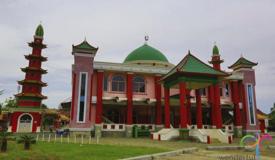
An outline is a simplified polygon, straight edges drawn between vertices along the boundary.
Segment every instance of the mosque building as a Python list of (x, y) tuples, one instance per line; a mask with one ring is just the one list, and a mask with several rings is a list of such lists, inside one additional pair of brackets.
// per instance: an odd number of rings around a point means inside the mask
[[(170, 63), (164, 53), (149, 45), (147, 36), (144, 44), (130, 52), (122, 63), (105, 62), (93, 61), (99, 48), (93, 46), (85, 40), (77, 45), (72, 45), (72, 53), (74, 60), (72, 67), (72, 85), (69, 130), (73, 132), (94, 132), (96, 136), (120, 135), (121, 136), (132, 137), (133, 126), (145, 126), (153, 133), (159, 133), (156, 139), (166, 139), (160, 137), (168, 133), (173, 133), (178, 129), (191, 130), (190, 134), (199, 134), (198, 130), (203, 130), (210, 134), (218, 134), (231, 133), (238, 137), (247, 133), (259, 132), (260, 123), (257, 119), (257, 109), (255, 85), (255, 72), (254, 68), (257, 64), (245, 58), (241, 57), (224, 71), (221, 67), (223, 60), (216, 44), (214, 46), (208, 64), (199, 59), (189, 51), (177, 65)], [(9, 130), (13, 132), (39, 132), (41, 121), (41, 101), (47, 97), (41, 94), (42, 88), (48, 84), (41, 81), (42, 75), (48, 72), (41, 68), (41, 62), (48, 60), (41, 55), (41, 50), (47, 46), (42, 43), (44, 32), (40, 24), (36, 30), (33, 42), (28, 45), (33, 48), (31, 54), (24, 56), (29, 62), (29, 66), (21, 70), (26, 73), (25, 79), (17, 83), (23, 85), (22, 92), (16, 95), (18, 102), (18, 107), (13, 109)]]
[(91, 45), (85, 40), (80, 44), (72, 46), (72, 54), (74, 58), (74, 62), (72, 66), (72, 104), (71, 113), (70, 130), (80, 132), (94, 130), (96, 135), (103, 136), (114, 133), (130, 137), (132, 134), (132, 127), (135, 125), (148, 127), (152, 131), (171, 128), (194, 129), (206, 129), (231, 130), (236, 135), (241, 135), (245, 133), (258, 132), (259, 126), (256, 116), (256, 112), (257, 108), (255, 94), (255, 70), (252, 68), (258, 64), (241, 57), (229, 67), (230, 71), (223, 71), (221, 68), (222, 59), (217, 45), (214, 45), (209, 64), (204, 63), (189, 51), (186, 55), (179, 63), (175, 65), (169, 62), (164, 53), (153, 47), (148, 44), (148, 37), (146, 37), (145, 43), (133, 51), (126, 57), (122, 63), (102, 62), (94, 61), (98, 48)]

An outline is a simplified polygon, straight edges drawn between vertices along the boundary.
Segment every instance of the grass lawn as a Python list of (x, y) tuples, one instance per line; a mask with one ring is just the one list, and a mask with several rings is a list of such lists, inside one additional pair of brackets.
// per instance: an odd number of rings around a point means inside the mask
[(144, 147), (136, 146), (118, 145), (100, 144), (83, 144), (85, 145), (77, 144), (56, 143), (50, 142), (52, 143), (44, 142), (39, 142), (33, 145), (30, 151), (23, 151), (23, 144), (17, 144), (14, 142), (8, 142), (8, 153), (0, 153), (0, 160), (108, 160), (117, 159), (136, 156), (153, 153), (164, 152), (169, 150), (160, 148)]
[[(205, 151), (205, 148), (210, 144), (205, 144), (181, 140), (167, 141), (154, 141), (147, 138), (140, 138), (136, 139), (132, 138), (103, 138), (99, 140), (99, 144), (96, 144), (95, 139), (92, 139), (91, 144), (87, 144), (89, 139), (84, 139), (84, 143), (85, 144), (81, 145), (81, 139), (76, 140), (78, 144), (70, 143), (69, 145), (64, 138), (63, 140), (63, 144), (60, 143), (60, 139), (58, 138), (56, 143), (52, 142), (43, 142), (39, 141), (37, 144), (32, 145), (31, 151), (23, 151), (23, 144), (17, 144), (13, 141), (9, 141), (8, 146), (8, 153), (0, 153), (0, 160), (67, 160), (106, 160), (119, 159), (123, 158), (143, 155), (174, 150), (178, 149), (194, 147), (198, 147), (200, 151), (198, 153), (200, 157), (206, 157), (206, 155), (215, 154), (239, 154), (243, 155), (250, 154), (254, 154), (254, 152), (246, 152), (242, 150), (236, 151), (226, 151), (228, 150), (220, 151)], [(262, 156), (275, 157), (275, 152), (270, 151), (272, 150), (266, 148), (267, 145), (275, 145), (275, 139), (271, 142), (265, 142), (261, 150)], [(240, 139), (234, 139), (234, 143), (230, 145), (239, 145)], [(229, 145), (225, 144), (213, 142), (213, 143), (209, 145)], [(197, 156), (193, 154), (194, 158)], [(73, 142), (72, 138), (70, 142)]]

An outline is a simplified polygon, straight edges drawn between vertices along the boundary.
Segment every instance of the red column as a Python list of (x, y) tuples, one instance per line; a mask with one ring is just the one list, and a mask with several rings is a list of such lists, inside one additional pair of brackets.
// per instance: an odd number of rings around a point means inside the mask
[(170, 103), (169, 105), (170, 92), (169, 88), (165, 88), (164, 92), (165, 100), (165, 110), (164, 108), (165, 112), (165, 128), (170, 128)]
[(231, 87), (232, 85), (232, 99), (234, 106), (234, 120), (235, 126), (240, 126), (241, 124), (241, 116), (239, 104), (239, 98), (238, 87), (238, 83), (237, 81), (233, 81)]
[(196, 100), (196, 116), (197, 114), (196, 120), (197, 124), (197, 128), (202, 128), (202, 110), (201, 99), (200, 90), (198, 89), (195, 90)]
[(102, 123), (102, 103), (103, 87), (103, 72), (99, 72), (98, 70), (97, 75), (97, 98), (96, 113), (96, 124), (98, 124)]
[(243, 121), (243, 127), (246, 127), (247, 121), (248, 123), (247, 110), (247, 105), (246, 92), (246, 88), (244, 84), (240, 83), (239, 87), (240, 87), (242, 94), (242, 107), (243, 113), (242, 115), (243, 119), (242, 123)]
[(92, 112), (92, 91), (93, 87), (92, 89), (93, 85), (93, 74), (91, 74), (90, 79), (91, 77), (90, 84), (90, 95), (89, 108), (89, 121), (91, 121), (91, 118), (92, 114), (91, 116)]
[(73, 78), (72, 83), (72, 93), (71, 108), (71, 119), (72, 121), (74, 117), (74, 113), (75, 101), (75, 89), (76, 83), (75, 85), (76, 81), (76, 75), (74, 72), (72, 78)]
[(186, 84), (181, 82), (180, 84), (179, 82), (180, 94), (180, 127), (183, 128), (187, 128), (187, 112), (185, 104), (186, 94)]
[(133, 74), (129, 73), (127, 73), (127, 118), (126, 122), (127, 121), (126, 123), (129, 125), (133, 124), (132, 123), (132, 119), (133, 105), (133, 100), (132, 102), (133, 94), (133, 88), (132, 90), (133, 85), (132, 84)]
[(215, 84), (214, 87), (214, 98), (215, 104), (214, 102), (215, 107), (213, 108), (215, 108), (216, 124), (216, 128), (220, 129), (221, 127), (222, 129), (222, 117), (221, 112), (220, 97), (220, 89), (219, 84)]
[(186, 107), (187, 113), (187, 124), (190, 125), (191, 125), (191, 103), (190, 94), (190, 90), (188, 89), (186, 89), (186, 94), (188, 98), (187, 99)]
[(156, 76), (155, 79), (155, 90), (156, 106), (156, 125), (160, 125), (162, 121), (162, 117), (161, 102), (161, 84), (159, 83), (158, 82), (160, 78), (160, 76)]
[(209, 86), (208, 89), (208, 102), (211, 107), (211, 118), (212, 126), (216, 126), (216, 116), (215, 112), (216, 113), (214, 97), (214, 88), (213, 86)]

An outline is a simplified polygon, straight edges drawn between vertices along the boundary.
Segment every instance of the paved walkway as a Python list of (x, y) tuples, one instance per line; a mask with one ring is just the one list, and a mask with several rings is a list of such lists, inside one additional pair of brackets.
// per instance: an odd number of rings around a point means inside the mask
[[(235, 158), (233, 158), (231, 157), (236, 157), (235, 159), (239, 159), (237, 157), (245, 157), (247, 156), (247, 160), (253, 159), (253, 153), (249, 152), (243, 153), (222, 153), (217, 151), (213, 151), (201, 150), (200, 151), (195, 153), (189, 154), (183, 154), (178, 156), (172, 157), (163, 158), (160, 160), (231, 160)], [(275, 156), (274, 158), (270, 157), (263, 157), (262, 155), (261, 160), (275, 160)]]

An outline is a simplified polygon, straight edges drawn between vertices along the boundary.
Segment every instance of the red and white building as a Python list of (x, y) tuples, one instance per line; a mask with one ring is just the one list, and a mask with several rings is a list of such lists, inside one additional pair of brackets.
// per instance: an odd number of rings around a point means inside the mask
[(223, 61), (216, 45), (214, 46), (212, 56), (210, 53), (210, 65), (203, 62), (189, 52), (178, 65), (170, 64), (164, 54), (146, 43), (129, 54), (122, 63), (102, 62), (94, 61), (98, 48), (92, 46), (86, 40), (78, 45), (72, 45), (72, 54), (74, 58), (74, 62), (72, 66), (72, 102), (70, 122), (69, 126), (71, 131), (83, 132), (94, 130), (96, 135), (102, 136), (106, 136), (111, 133), (115, 133), (121, 135), (130, 136), (133, 124), (147, 126), (153, 131), (162, 128), (184, 128), (188, 129), (199, 128), (213, 128), (231, 130), (237, 135), (250, 132), (259, 132), (259, 126), (256, 116), (257, 108), (255, 86), (255, 70), (252, 68), (258, 64), (252, 62), (243, 57), (240, 58), (224, 72), (220, 65)]

